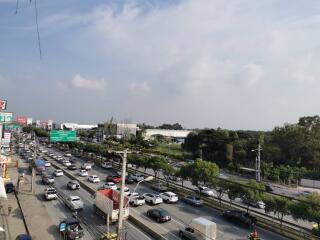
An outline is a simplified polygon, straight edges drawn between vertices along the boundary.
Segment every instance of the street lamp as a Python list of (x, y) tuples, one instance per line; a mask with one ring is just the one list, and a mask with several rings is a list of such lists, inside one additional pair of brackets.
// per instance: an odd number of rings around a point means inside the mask
[(133, 193), (135, 193), (140, 183), (143, 182), (151, 181), (155, 178), (153, 176), (149, 176), (144, 179), (138, 182), (133, 191), (131, 195), (128, 200), (128, 202), (127, 202), (125, 207), (127, 207), (127, 206), (129, 203)]
[(261, 151), (262, 149), (259, 142), (258, 147), (258, 149), (252, 149), (251, 151), (256, 153), (257, 154), (256, 159), (256, 179), (259, 183), (261, 180), (261, 167), (260, 169), (261, 161)]

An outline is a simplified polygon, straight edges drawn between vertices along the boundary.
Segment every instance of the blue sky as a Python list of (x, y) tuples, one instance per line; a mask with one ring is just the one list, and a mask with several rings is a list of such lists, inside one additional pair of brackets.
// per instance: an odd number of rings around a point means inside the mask
[(271, 129), (286, 122), (296, 122), (300, 116), (319, 114), (319, 85), (320, 1), (277, 0), (118, 0), (92, 1), (70, 0), (37, 0), (39, 15), (39, 24), (43, 57), (39, 59), (34, 13), (34, 1), (20, 0), (18, 12), (15, 16), (16, 0), (0, 0), (0, 97), (8, 100), (9, 110), (15, 113), (31, 116), (35, 119), (52, 119), (59, 122), (97, 123), (109, 119), (113, 116), (119, 121), (144, 122), (157, 125), (166, 122), (179, 122), (188, 128), (217, 127), (236, 129)]

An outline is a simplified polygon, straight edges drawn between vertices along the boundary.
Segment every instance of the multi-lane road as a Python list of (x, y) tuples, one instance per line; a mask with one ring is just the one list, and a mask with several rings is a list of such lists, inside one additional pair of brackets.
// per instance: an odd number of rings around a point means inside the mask
[[(154, 222), (146, 216), (147, 209), (154, 208), (154, 206), (146, 205), (135, 208), (130, 208), (130, 211), (135, 213), (140, 217), (149, 221), (154, 225), (154, 227), (159, 229), (159, 232), (165, 232), (164, 235), (167, 239), (178, 240), (178, 232), (179, 228), (190, 222), (192, 218), (201, 216), (217, 223), (218, 230), (217, 239), (234, 240), (246, 239), (247, 236), (251, 231), (233, 224), (226, 221), (221, 217), (221, 213), (211, 208), (204, 206), (199, 208), (191, 206), (181, 202), (176, 203), (178, 204), (166, 204), (164, 203), (155, 207), (160, 207), (168, 211), (172, 217), (172, 221), (166, 223), (160, 224)], [(85, 223), (89, 225), (87, 232), (87, 235), (94, 235), (91, 229), (98, 229), (94, 232), (105, 230), (104, 223), (99, 216), (96, 216), (92, 210), (93, 200), (87, 192), (82, 189), (76, 190), (78, 195), (81, 197), (85, 204), (85, 209), (80, 215), (81, 219), (84, 219)], [(60, 214), (63, 215), (72, 213), (59, 201), (56, 203), (46, 203), (49, 205), (53, 205), (48, 208), (51, 212), (59, 209), (61, 213), (50, 213), (56, 215)], [(107, 175), (114, 174), (112, 170), (108, 170), (95, 166), (90, 172), (90, 174), (94, 174), (99, 176), (103, 183)], [(285, 239), (284, 237), (278, 235), (260, 228), (257, 228), (258, 233), (261, 235), (262, 239), (276, 240)], [(66, 185), (69, 180), (66, 176), (56, 178), (55, 185), (59, 191), (63, 191), (68, 194), (68, 190), (66, 189)], [(141, 232), (128, 223), (128, 239), (137, 239), (136, 232)], [(136, 192), (143, 193), (150, 192), (155, 193), (149, 186), (147, 183), (142, 183)], [(61, 164), (51, 160), (55, 164), (59, 167), (75, 175), (77, 171), (69, 171)], [(86, 177), (81, 179), (93, 188), (97, 188), (99, 184), (89, 183)], [(57, 155), (63, 155), (63, 153), (55, 149), (46, 149)], [(140, 239), (150, 239), (150, 237), (142, 233), (139, 234)], [(76, 164), (79, 169), (84, 161), (78, 158)], [(132, 191), (136, 184), (128, 185), (128, 186)], [(52, 172), (54, 168), (47, 169)], [(61, 216), (55, 216), (58, 218)]]

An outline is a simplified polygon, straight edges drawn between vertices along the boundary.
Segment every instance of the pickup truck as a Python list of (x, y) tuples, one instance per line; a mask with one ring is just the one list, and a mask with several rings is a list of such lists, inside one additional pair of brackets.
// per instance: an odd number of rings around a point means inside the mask
[(61, 232), (63, 237), (63, 239), (73, 240), (82, 238), (84, 235), (84, 231), (80, 224), (78, 220), (73, 218), (69, 218), (71, 219), (66, 219), (60, 222), (59, 227), (58, 225), (59, 230), (63, 229), (63, 226), (65, 230)]
[(44, 191), (44, 196), (46, 200), (54, 200), (58, 198), (57, 196), (57, 192), (55, 188), (51, 187), (47, 187), (49, 188), (45, 188)]
[(131, 193), (129, 196), (129, 204), (132, 206), (141, 206), (145, 204), (145, 198), (137, 193), (135, 192), (136, 193)]

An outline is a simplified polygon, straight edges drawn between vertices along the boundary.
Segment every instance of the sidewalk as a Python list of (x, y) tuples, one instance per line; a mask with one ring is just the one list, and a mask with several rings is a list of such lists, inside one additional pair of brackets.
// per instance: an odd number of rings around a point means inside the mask
[[(25, 174), (24, 180), (20, 183), (20, 187), (19, 192), (17, 195), (25, 220), (29, 233), (32, 237), (33, 240), (44, 240), (59, 239), (59, 235), (57, 231), (56, 226), (52, 221), (49, 216), (44, 204), (34, 195), (31, 192), (31, 178), (30, 174)], [(12, 167), (9, 172), (9, 175), (13, 181), (16, 186), (19, 173), (18, 174), (17, 168)], [(19, 169), (26, 169), (26, 172), (28, 172), (28, 164), (23, 162), (21, 159), (16, 156), (14, 157), (19, 160)], [(13, 229), (16, 230), (16, 225)]]

